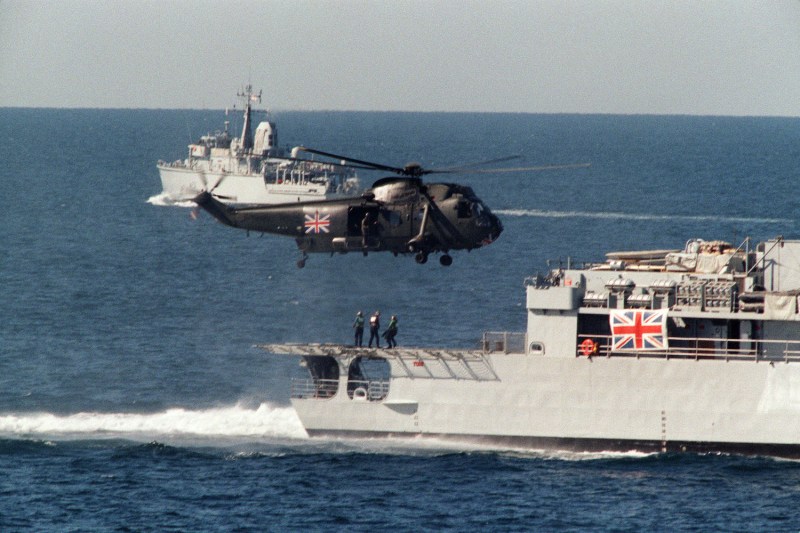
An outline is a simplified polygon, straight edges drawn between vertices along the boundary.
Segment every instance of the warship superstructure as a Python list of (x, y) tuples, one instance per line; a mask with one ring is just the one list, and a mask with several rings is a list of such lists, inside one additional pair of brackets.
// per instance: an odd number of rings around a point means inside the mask
[[(353, 170), (322, 162), (289, 160), (278, 146), (278, 137), (276, 124), (268, 120), (262, 121), (252, 130), (253, 111), (252, 104), (261, 102), (261, 93), (255, 94), (250, 84), (237, 94), (243, 102), (243, 123), (241, 137), (232, 137), (229, 131), (229, 122), (225, 122), (224, 130), (204, 135), (195, 143), (189, 145), (188, 158), (171, 162), (161, 161), (157, 163), (164, 194), (173, 201), (190, 200), (202, 192), (212, 192), (220, 201), (230, 204), (265, 205), (340, 198), (357, 195), (359, 191), (359, 180)], [(297, 154), (294, 150), (290, 157), (296, 158)]]
[(309, 376), (293, 381), (291, 402), (309, 435), (421, 437), (427, 436), (532, 448), (584, 451), (656, 451), (727, 452), (800, 458), (800, 242), (779, 237), (754, 245), (747, 239), (738, 247), (719, 241), (690, 240), (680, 249), (609, 253), (603, 262), (563, 265), (525, 280), (528, 325), (525, 332), (486, 332), (476, 349), (418, 348), (375, 349), (323, 344), (261, 344), (268, 353), (299, 356)]

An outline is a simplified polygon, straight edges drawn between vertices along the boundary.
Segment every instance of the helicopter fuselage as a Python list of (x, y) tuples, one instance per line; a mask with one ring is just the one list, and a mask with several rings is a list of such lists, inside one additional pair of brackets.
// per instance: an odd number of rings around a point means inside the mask
[(235, 208), (224, 205), (208, 193), (203, 193), (194, 200), (224, 224), (243, 229), (292, 237), (303, 253), (333, 253), (389, 251), (395, 253), (418, 253), (417, 262), (425, 262), (428, 253), (478, 248), (487, 245), (497, 238), (502, 230), (502, 224), (469, 187), (446, 183), (423, 184), (417, 178), (386, 178), (376, 182), (362, 197), (355, 198), (265, 206)]

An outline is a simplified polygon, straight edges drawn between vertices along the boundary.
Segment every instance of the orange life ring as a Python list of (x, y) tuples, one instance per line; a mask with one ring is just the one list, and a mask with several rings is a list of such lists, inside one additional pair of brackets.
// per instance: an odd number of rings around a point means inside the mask
[(598, 344), (591, 339), (586, 339), (581, 342), (580, 346), (580, 350), (581, 354), (588, 357), (597, 353), (598, 349)]

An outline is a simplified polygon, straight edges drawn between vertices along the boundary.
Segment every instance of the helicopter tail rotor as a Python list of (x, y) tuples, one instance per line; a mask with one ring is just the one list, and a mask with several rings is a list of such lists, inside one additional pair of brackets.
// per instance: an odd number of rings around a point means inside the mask
[(217, 199), (211, 192), (204, 191), (193, 198), (195, 204), (207, 212), (216, 219), (223, 224), (235, 227), (237, 226), (234, 215), (235, 211)]
[(200, 173), (201, 179), (203, 186), (202, 192), (207, 192), (217, 198), (228, 200), (233, 200), (234, 198), (229, 196), (221, 195), (214, 192), (227, 178), (227, 174), (221, 174), (219, 178), (213, 186), (209, 187), (208, 184), (208, 180), (205, 172), (201, 171)]
[(202, 185), (201, 189), (190, 192), (188, 196), (182, 199), (191, 201), (196, 204), (190, 215), (192, 219), (196, 220), (198, 216), (200, 206), (197, 201), (203, 194), (207, 194), (215, 199), (230, 200), (235, 200), (235, 198), (230, 196), (222, 195), (214, 192), (223, 182), (227, 177), (224, 173), (212, 187), (208, 187), (208, 180), (205, 172), (201, 170), (199, 173), (201, 185)]

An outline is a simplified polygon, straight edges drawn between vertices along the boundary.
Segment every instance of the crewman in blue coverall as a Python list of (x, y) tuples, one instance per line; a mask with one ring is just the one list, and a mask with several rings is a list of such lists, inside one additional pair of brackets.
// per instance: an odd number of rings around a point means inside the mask
[(363, 343), (363, 336), (365, 319), (364, 319), (362, 311), (358, 311), (355, 318), (353, 325), (354, 331), (354, 346), (361, 347)]

